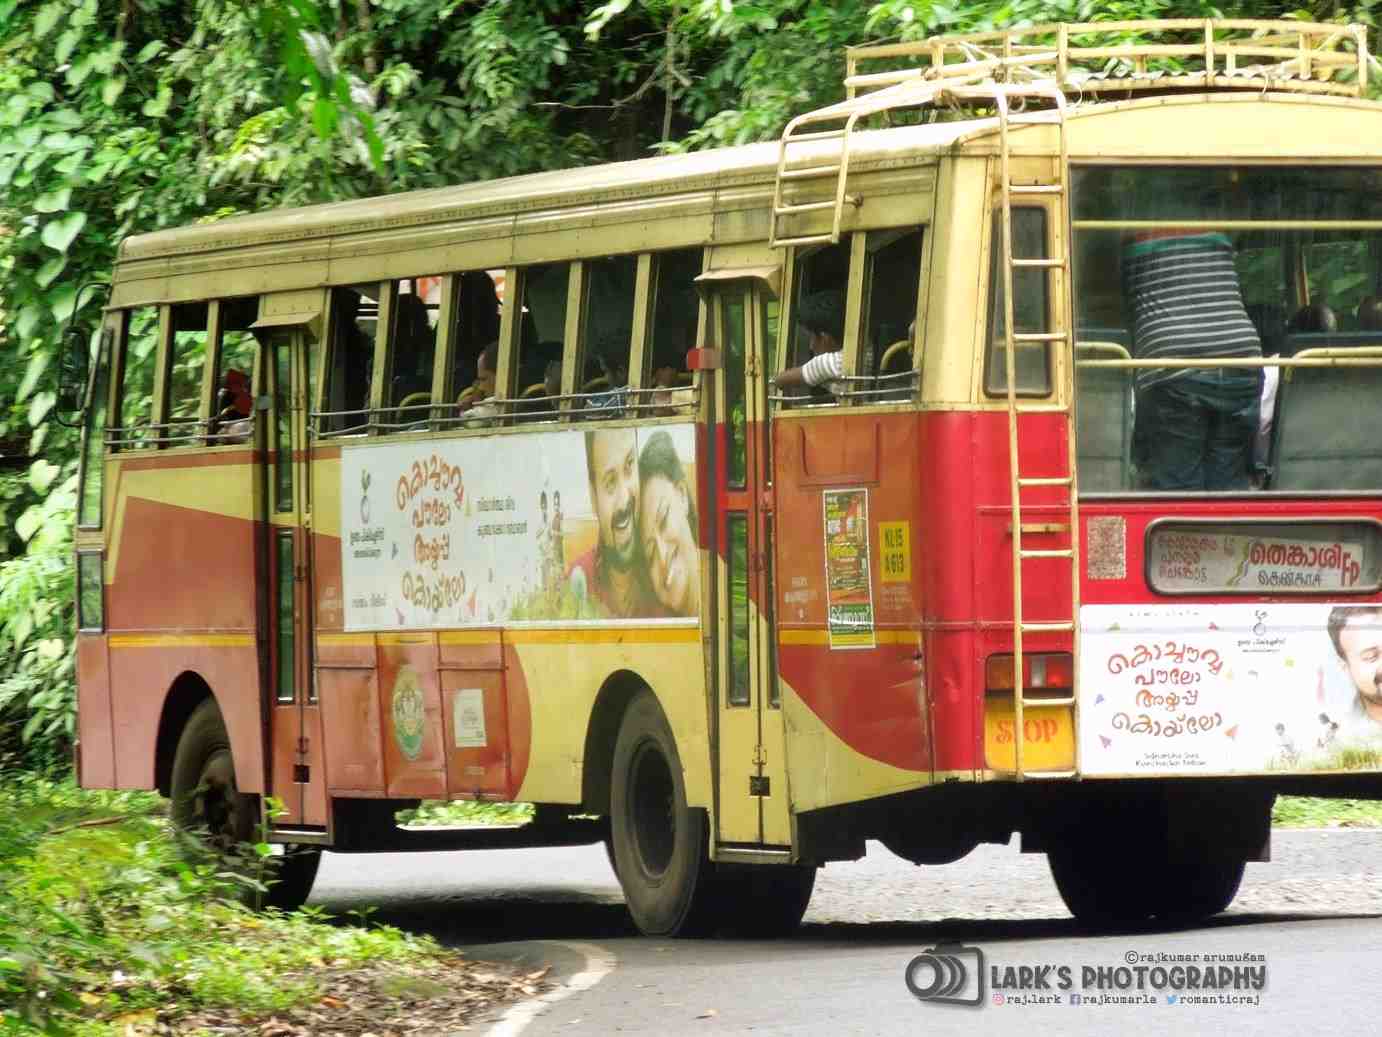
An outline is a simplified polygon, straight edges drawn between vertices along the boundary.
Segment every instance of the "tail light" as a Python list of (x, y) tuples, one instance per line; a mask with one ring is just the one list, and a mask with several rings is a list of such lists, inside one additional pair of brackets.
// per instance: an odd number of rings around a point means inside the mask
[[(1025, 690), (1050, 690), (1068, 693), (1073, 687), (1073, 656), (1069, 653), (1025, 653), (1023, 659), (1022, 683)], [(986, 661), (985, 685), (987, 691), (1014, 691), (1014, 656), (1010, 654), (990, 655)]]

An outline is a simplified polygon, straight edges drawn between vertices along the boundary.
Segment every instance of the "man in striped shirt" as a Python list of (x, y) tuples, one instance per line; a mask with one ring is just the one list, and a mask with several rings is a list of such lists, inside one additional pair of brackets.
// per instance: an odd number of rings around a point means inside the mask
[[(1259, 334), (1245, 311), (1231, 241), (1221, 233), (1173, 231), (1138, 233), (1125, 245), (1123, 259), (1125, 294), (1132, 307), (1135, 358), (1211, 359), (1262, 356)], [(1139, 368), (1136, 375), (1136, 441), (1140, 479), (1144, 488), (1180, 491), (1249, 489), (1252, 442), (1258, 422), (1261, 376), (1253, 367)]]
[(844, 299), (842, 291), (828, 290), (805, 296), (798, 305), (796, 319), (808, 334), (812, 358), (804, 364), (786, 369), (775, 376), (774, 382), (780, 388), (795, 386), (826, 386), (837, 392), (832, 384), (843, 378), (842, 346), (844, 323)]

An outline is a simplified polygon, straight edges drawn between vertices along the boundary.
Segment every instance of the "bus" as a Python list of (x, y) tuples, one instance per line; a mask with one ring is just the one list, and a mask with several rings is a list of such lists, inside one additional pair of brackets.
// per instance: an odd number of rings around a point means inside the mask
[[(1201, 20), (1046, 26), (849, 50), (843, 100), (792, 120), (778, 141), (255, 214), (136, 236), (121, 243), (88, 386), (76, 542), (80, 784), (161, 791), (176, 823), (228, 844), (262, 831), (284, 850), (270, 900), (288, 907), (306, 898), (321, 854), (606, 843), (635, 924), (646, 935), (790, 931), (803, 917), (819, 866), (862, 857), (870, 840), (919, 865), (957, 861), (983, 842), (1045, 854), (1068, 909), (1087, 925), (1208, 917), (1230, 905), (1249, 861), (1267, 859), (1275, 795), (1382, 796), (1382, 329), (1382, 104), (1366, 99), (1375, 63), (1358, 26)], [(515, 828), (412, 830), (395, 816), (420, 799), (535, 803), (532, 822)]]

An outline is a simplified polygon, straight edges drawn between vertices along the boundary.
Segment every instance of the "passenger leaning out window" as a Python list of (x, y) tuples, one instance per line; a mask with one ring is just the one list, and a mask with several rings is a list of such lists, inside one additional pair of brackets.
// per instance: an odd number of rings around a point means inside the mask
[(842, 291), (828, 290), (805, 296), (797, 308), (796, 321), (807, 332), (812, 358), (803, 364), (785, 369), (775, 377), (774, 382), (780, 388), (807, 386), (813, 388), (824, 386), (838, 396), (845, 392), (843, 376), (844, 299)]

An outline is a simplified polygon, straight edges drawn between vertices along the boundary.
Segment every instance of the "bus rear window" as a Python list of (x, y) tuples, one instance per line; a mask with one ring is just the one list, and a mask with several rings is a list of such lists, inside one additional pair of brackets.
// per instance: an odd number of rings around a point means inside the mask
[(1147, 528), (1146, 573), (1149, 588), (1166, 595), (1217, 594), (1271, 595), (1288, 594), (1375, 594), (1382, 586), (1382, 525), (1375, 521), (1157, 521)]
[(1368, 420), (1382, 383), (1382, 169), (1375, 167), (1205, 166), (1092, 166), (1074, 171), (1073, 215), (1080, 484), (1082, 491), (1245, 492), (1382, 491), (1382, 443)]
[[(990, 275), (989, 342), (985, 372), (985, 392), (990, 395), (1004, 395), (1007, 391), (1006, 335), (1001, 210), (996, 210), (993, 215)], [(1027, 267), (1014, 269), (1012, 276), (1014, 291), (1014, 331), (1018, 333), (1041, 333), (1050, 331), (1049, 287), (1046, 269)], [(1049, 395), (1052, 387), (1049, 342), (1020, 342), (1015, 351), (1016, 392), (1021, 395)], [(1014, 259), (1048, 258), (1046, 210), (1038, 207), (1017, 207), (1012, 210), (1012, 255)]]

